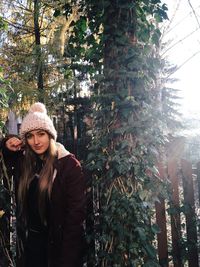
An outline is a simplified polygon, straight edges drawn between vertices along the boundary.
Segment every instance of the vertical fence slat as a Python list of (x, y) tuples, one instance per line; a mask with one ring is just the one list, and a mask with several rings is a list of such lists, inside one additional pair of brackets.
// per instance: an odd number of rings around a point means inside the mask
[[(85, 178), (86, 176), (87, 186), (87, 209), (86, 228), (86, 234), (91, 237), (91, 236), (95, 234), (95, 226), (94, 211), (95, 213), (94, 204), (94, 188), (92, 185), (92, 174), (88, 170), (84, 170)], [(87, 267), (93, 267), (94, 264), (93, 264), (95, 257), (95, 241), (94, 239), (90, 239), (92, 240), (87, 244), (86, 253), (86, 257)]]
[[(167, 227), (166, 216), (165, 203), (164, 199), (160, 199), (160, 200), (159, 204), (158, 202), (155, 203), (156, 213), (156, 222), (160, 229), (160, 233), (157, 235), (158, 245), (158, 253), (160, 266), (164, 267), (168, 267), (168, 253), (167, 234)], [(160, 163), (158, 167), (161, 179), (164, 179), (165, 175), (164, 174), (164, 169), (162, 164)]]
[[(174, 214), (171, 214), (171, 229), (172, 239), (173, 257), (174, 267), (181, 267), (183, 266), (181, 258), (181, 249), (179, 241), (181, 236), (181, 228), (180, 215), (178, 212), (174, 212)], [(178, 160), (174, 159), (168, 162), (168, 171), (169, 179), (171, 180), (172, 192), (172, 205), (171, 207), (175, 209), (173, 210), (178, 210), (179, 208), (179, 179), (177, 173), (178, 175)]]
[(197, 165), (197, 177), (198, 191), (198, 203), (200, 207), (200, 162), (198, 162)]
[(194, 191), (193, 183), (192, 170), (192, 164), (186, 160), (182, 160), (181, 163), (182, 176), (183, 182), (184, 202), (186, 206), (186, 215), (185, 213), (186, 219), (187, 238), (188, 248), (188, 255), (189, 267), (198, 267), (198, 260), (197, 239), (197, 232), (196, 223), (195, 212)]

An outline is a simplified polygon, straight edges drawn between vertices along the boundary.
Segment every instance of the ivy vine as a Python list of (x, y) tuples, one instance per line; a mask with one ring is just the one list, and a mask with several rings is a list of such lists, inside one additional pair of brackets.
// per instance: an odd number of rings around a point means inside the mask
[[(95, 223), (93, 235), (87, 239), (94, 239), (96, 243), (95, 252), (91, 259), (95, 266), (159, 266), (156, 249), (154, 245), (155, 235), (160, 229), (151, 221), (154, 202), (164, 187), (159, 179), (156, 164), (160, 148), (165, 141), (165, 136), (163, 132), (163, 114), (161, 94), (163, 84), (158, 84), (163, 63), (159, 54), (159, 46), (161, 33), (158, 24), (167, 18), (167, 6), (158, 1), (83, 1), (82, 10), (87, 20), (82, 18), (82, 23), (87, 23), (87, 31), (77, 30), (85, 33), (80, 37), (86, 42), (84, 59), (93, 70), (92, 74), (95, 81), (92, 91), (94, 109), (93, 113), (94, 123), (92, 141), (89, 148), (88, 163), (87, 167), (93, 172), (93, 186), (96, 191), (94, 202), (98, 204), (92, 218)], [(71, 40), (72, 45), (77, 38), (81, 35), (76, 35)]]

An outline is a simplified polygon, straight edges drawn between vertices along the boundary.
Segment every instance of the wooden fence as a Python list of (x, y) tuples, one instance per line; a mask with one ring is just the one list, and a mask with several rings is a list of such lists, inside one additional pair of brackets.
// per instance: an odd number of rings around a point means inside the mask
[(169, 179), (170, 188), (169, 192), (170, 196), (169, 200), (160, 199), (160, 203), (156, 203), (156, 220), (160, 230), (157, 238), (159, 262), (162, 267), (181, 267), (185, 266), (192, 267), (196, 267), (200, 266), (199, 253), (198, 254), (199, 231), (199, 225), (198, 213), (200, 201), (200, 162), (193, 166), (192, 163), (185, 159), (181, 159), (178, 157), (177, 146), (172, 144), (167, 162), (167, 166), (163, 167), (160, 163), (159, 168), (161, 179)]
[[(160, 229), (160, 232), (157, 236), (157, 250), (160, 267), (200, 267), (200, 254), (198, 251), (198, 244), (200, 237), (199, 227), (200, 225), (198, 217), (198, 209), (200, 201), (200, 161), (194, 169), (191, 162), (184, 159), (179, 160), (175, 159), (171, 159), (165, 168), (160, 164), (159, 169), (161, 177), (169, 181), (169, 197), (165, 199), (160, 199), (160, 201), (155, 203), (156, 222)], [(91, 199), (88, 204), (88, 213), (92, 212), (96, 204)], [(89, 217), (88, 224), (89, 233), (90, 235), (93, 227), (94, 229), (94, 223)], [(90, 244), (90, 256), (95, 253), (95, 243)], [(86, 267), (93, 267), (93, 265), (88, 262)], [(92, 196), (95, 193), (89, 192)]]

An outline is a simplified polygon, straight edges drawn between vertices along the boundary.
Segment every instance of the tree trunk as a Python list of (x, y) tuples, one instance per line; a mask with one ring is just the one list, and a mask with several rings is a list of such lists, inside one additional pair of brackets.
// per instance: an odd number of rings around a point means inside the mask
[(34, 0), (34, 23), (35, 41), (36, 47), (35, 51), (36, 55), (36, 70), (37, 78), (38, 96), (38, 100), (42, 102), (44, 102), (44, 94), (43, 75), (43, 62), (41, 46), (41, 41), (39, 21), (40, 2), (40, 0)]

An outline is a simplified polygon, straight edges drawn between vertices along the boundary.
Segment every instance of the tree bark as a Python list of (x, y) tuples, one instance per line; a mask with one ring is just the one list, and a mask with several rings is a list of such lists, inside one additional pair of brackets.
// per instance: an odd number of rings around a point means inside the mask
[(36, 70), (37, 78), (38, 96), (38, 100), (42, 102), (44, 102), (44, 92), (43, 73), (43, 62), (41, 46), (41, 40), (40, 31), (39, 20), (40, 2), (40, 0), (34, 0), (34, 25), (35, 41), (36, 47), (35, 51), (36, 55)]

